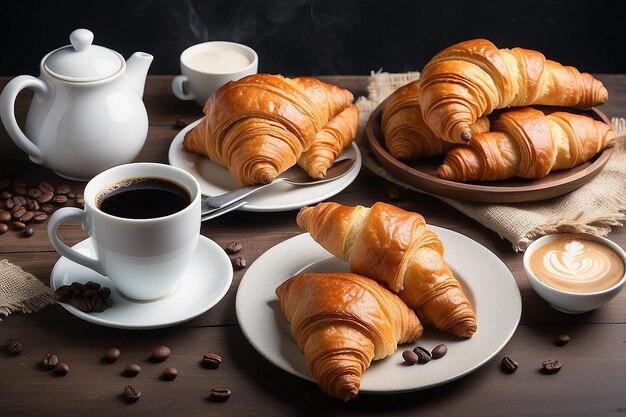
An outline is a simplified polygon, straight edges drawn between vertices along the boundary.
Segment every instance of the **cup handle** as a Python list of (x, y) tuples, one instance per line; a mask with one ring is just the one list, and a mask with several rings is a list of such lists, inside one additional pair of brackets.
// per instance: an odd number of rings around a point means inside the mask
[(46, 83), (39, 79), (28, 75), (23, 75), (14, 78), (6, 85), (0, 96), (0, 117), (8, 134), (17, 145), (21, 149), (29, 155), (31, 160), (40, 165), (45, 165), (45, 159), (43, 153), (22, 131), (17, 122), (14, 110), (17, 97), (20, 92), (26, 88), (30, 88), (39, 94), (44, 95), (49, 91)]
[(52, 245), (61, 255), (74, 262), (93, 270), (102, 275), (106, 275), (99, 260), (99, 259), (89, 257), (82, 254), (64, 244), (58, 237), (56, 232), (61, 223), (70, 219), (78, 220), (85, 231), (85, 212), (80, 209), (72, 207), (66, 207), (58, 210), (49, 218), (48, 227), (48, 234)]
[(181, 100), (191, 100), (195, 99), (195, 95), (190, 91), (185, 93), (185, 85), (188, 81), (188, 77), (184, 75), (178, 75), (173, 79), (172, 84), (172, 89), (175, 96)]

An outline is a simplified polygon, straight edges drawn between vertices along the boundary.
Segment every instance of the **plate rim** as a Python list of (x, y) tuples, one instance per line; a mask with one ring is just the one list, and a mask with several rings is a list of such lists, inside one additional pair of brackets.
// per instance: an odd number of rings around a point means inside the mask
[[(458, 182), (439, 178), (414, 168), (404, 162), (393, 157), (386, 149), (380, 128), (382, 112), (390, 98), (386, 98), (372, 112), (366, 124), (365, 134), (367, 143), (375, 158), (392, 176), (421, 191), (438, 196), (468, 201), (494, 203), (511, 203), (539, 201), (559, 196), (575, 190), (589, 181), (599, 173), (606, 164), (613, 152), (614, 147), (607, 148), (594, 157), (587, 167), (575, 171), (572, 175), (564, 177), (549, 183), (539, 184), (494, 186), (481, 184)], [(610, 122), (604, 113), (594, 107), (586, 110), (578, 109), (567, 109), (571, 111), (590, 113), (610, 126)], [(568, 171), (564, 169), (561, 173)], [(502, 180), (503, 183), (509, 180)]]
[[(518, 285), (510, 269), (491, 251), (483, 245), (468, 237), (455, 231), (431, 225), (426, 226), (440, 235), (444, 235), (442, 241), (452, 237), (444, 236), (448, 233), (458, 239), (471, 241), (478, 250), (489, 252), (494, 262), (498, 262), (507, 272), (507, 285), (511, 291), (512, 301), (515, 308), (511, 313), (511, 326), (504, 333), (502, 339), (496, 345), (492, 352), (483, 356), (482, 359), (465, 369), (456, 373), (453, 377), (446, 378), (429, 384), (419, 385), (398, 389), (365, 389), (361, 387), (360, 393), (369, 393), (388, 394), (417, 391), (448, 383), (464, 376), (476, 370), (489, 361), (502, 350), (514, 335), (520, 323), (522, 311), (522, 300)], [(258, 258), (248, 269), (240, 281), (236, 296), (235, 305), (237, 320), (244, 335), (248, 341), (258, 353), (275, 366), (291, 374), (312, 382), (315, 382), (310, 374), (302, 374), (292, 366), (284, 366), (290, 362), (282, 358), (284, 363), (278, 362), (274, 356), (268, 354), (252, 335), (249, 326), (242, 319), (243, 311), (250, 307), (243, 304), (243, 298), (240, 294), (245, 293), (248, 283), (260, 278), (257, 274), (258, 262), (265, 262), (264, 256), (273, 250), (279, 253), (283, 246), (295, 246), (296, 240), (303, 239), (317, 246), (326, 257), (318, 260), (318, 262), (335, 257), (319, 245), (311, 238), (309, 233), (305, 232), (280, 242), (273, 246)], [(300, 270), (305, 269), (308, 265), (303, 263)], [(401, 351), (401, 344), (394, 355)], [(458, 339), (460, 343), (469, 339)], [(295, 343), (290, 333), (291, 340)], [(420, 339), (413, 343), (419, 343)], [(281, 278), (285, 280), (290, 277)]]
[[(339, 193), (352, 184), (357, 177), (361, 169), (363, 160), (356, 138), (350, 145), (349, 150), (355, 154), (355, 160), (354, 164), (345, 175), (332, 181), (317, 185), (318, 187), (333, 185), (331, 184), (340, 185), (326, 191), (318, 193), (315, 197), (303, 199), (287, 204), (260, 204), (248, 203), (242, 206), (239, 210), (256, 212), (279, 212), (299, 209), (304, 206), (317, 203), (325, 200)], [(176, 152), (188, 152), (175, 149), (182, 141), (186, 133), (201, 122), (205, 116), (203, 116), (198, 119), (190, 123), (178, 132), (172, 140), (168, 149), (168, 164), (182, 169), (196, 177), (195, 172), (191, 172), (187, 166), (174, 165), (172, 161)], [(210, 182), (203, 177), (201, 181), (196, 178), (199, 182), (202, 189), (202, 182)], [(226, 175), (230, 175), (225, 167), (218, 167), (223, 169)], [(339, 157), (346, 152), (346, 148)], [(216, 164), (209, 160), (209, 163)], [(212, 195), (207, 193), (202, 192), (207, 195)], [(202, 157), (200, 154), (196, 157)]]
[[(199, 246), (201, 241), (209, 245), (223, 262), (226, 275), (219, 293), (201, 308), (184, 317), (173, 320), (144, 325), (140, 324), (130, 324), (117, 321), (106, 320), (88, 313), (82, 312), (75, 307), (66, 303), (59, 303), (63, 308), (76, 317), (91, 323), (107, 327), (131, 330), (147, 330), (171, 327), (193, 319), (207, 312), (220, 302), (227, 294), (232, 284), (234, 274), (233, 273), (230, 260), (221, 247), (211, 239), (203, 235), (199, 235)], [(70, 262), (78, 267), (87, 268), (61, 256), (55, 263), (50, 275), (50, 287), (54, 292), (57, 283), (54, 277), (59, 274), (58, 270), (61, 266), (61, 262)], [(82, 245), (90, 244), (92, 237), (88, 237), (72, 246), (73, 248)], [(132, 303), (140, 306), (143, 302)], [(108, 277), (100, 275), (104, 279), (108, 280)], [(97, 274), (96, 272), (89, 270), (90, 273)]]

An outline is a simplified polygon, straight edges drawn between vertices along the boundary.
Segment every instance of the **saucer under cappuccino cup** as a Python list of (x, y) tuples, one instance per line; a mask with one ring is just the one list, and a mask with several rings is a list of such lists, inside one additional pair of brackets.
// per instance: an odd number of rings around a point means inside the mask
[[(64, 257), (108, 277), (118, 291), (127, 298), (144, 301), (161, 298), (174, 291), (182, 278), (195, 251), (200, 230), (200, 186), (195, 178), (181, 169), (167, 165), (154, 163), (132, 163), (115, 167), (101, 173), (88, 182), (84, 192), (84, 209), (69, 207), (58, 209), (49, 220), (48, 231), (50, 240), (55, 249)], [(60, 224), (71, 219), (78, 220), (91, 239), (95, 257), (86, 256), (61, 242), (56, 233)]]

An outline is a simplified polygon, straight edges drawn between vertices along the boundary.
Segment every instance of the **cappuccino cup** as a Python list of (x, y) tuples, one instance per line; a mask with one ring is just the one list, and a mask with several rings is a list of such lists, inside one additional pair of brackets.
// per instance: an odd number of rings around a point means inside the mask
[(258, 69), (258, 57), (255, 51), (247, 46), (238, 43), (223, 41), (212, 41), (191, 46), (181, 53), (180, 59), (181, 75), (176, 76), (172, 82), (172, 89), (175, 96), (182, 100), (194, 100), (201, 108), (210, 96), (220, 87), (230, 81), (234, 81), (249, 75), (256, 74)]
[[(64, 257), (109, 278), (117, 290), (127, 298), (144, 301), (161, 298), (174, 291), (184, 275), (195, 251), (200, 230), (201, 191), (197, 180), (182, 169), (158, 163), (131, 163), (111, 168), (99, 174), (89, 181), (84, 192), (84, 209), (69, 207), (59, 209), (49, 218), (48, 233), (53, 247)], [(64, 222), (71, 219), (78, 221), (91, 238), (94, 253), (92, 257), (79, 252), (63, 243), (57, 236), (57, 229)]]
[(609, 301), (619, 293), (626, 282), (626, 254), (622, 248), (608, 239), (588, 234), (578, 234), (564, 233), (543, 236), (532, 243), (525, 252), (523, 262), (528, 280), (534, 291), (555, 308), (566, 313), (583, 313), (597, 308)]

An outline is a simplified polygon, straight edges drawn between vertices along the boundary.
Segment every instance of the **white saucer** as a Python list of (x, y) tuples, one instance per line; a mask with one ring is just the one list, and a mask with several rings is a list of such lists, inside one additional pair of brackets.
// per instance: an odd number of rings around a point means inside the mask
[[(67, 303), (60, 303), (67, 311), (87, 321), (110, 327), (128, 329), (151, 329), (172, 326), (192, 319), (202, 314), (218, 303), (226, 294), (232, 282), (233, 274), (232, 265), (225, 251), (213, 241), (201, 235), (193, 258), (184, 277), (176, 290), (168, 296), (157, 300), (146, 302), (133, 301), (122, 296), (108, 278), (62, 257), (57, 262), (52, 271), (50, 282), (53, 290), (63, 285), (68, 285), (75, 281), (82, 282), (93, 281), (112, 289), (111, 297), (114, 302), (113, 306), (102, 312), (85, 313)], [(91, 237), (72, 247), (87, 256), (93, 256)]]
[[(304, 187), (296, 186), (286, 183), (279, 183), (246, 198), (247, 202), (241, 209), (245, 211), (266, 212), (282, 211), (298, 209), (306, 205), (314, 204), (336, 195), (352, 183), (359, 173), (362, 163), (362, 157), (355, 141), (336, 159), (353, 158), (355, 162), (348, 172), (341, 177), (325, 183)], [(214, 196), (242, 188), (232, 177), (227, 169), (210, 160), (204, 156), (184, 150), (182, 144), (185, 134), (194, 127), (199, 124), (202, 119), (193, 122), (180, 131), (173, 140), (170, 146), (168, 154), (169, 164), (187, 171), (199, 181), (203, 195)]]

